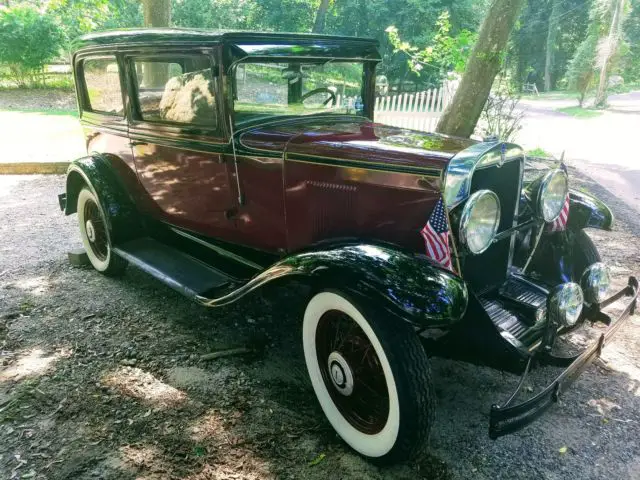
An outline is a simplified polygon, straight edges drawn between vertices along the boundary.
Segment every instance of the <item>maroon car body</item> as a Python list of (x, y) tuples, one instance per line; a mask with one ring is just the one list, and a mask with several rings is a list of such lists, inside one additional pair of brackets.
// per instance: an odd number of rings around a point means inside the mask
[[(489, 433), (494, 438), (521, 429), (546, 410), (587, 364), (599, 354), (602, 345), (634, 310), (639, 287), (634, 277), (622, 291), (609, 296), (609, 275), (583, 228), (611, 229), (613, 217), (606, 205), (590, 195), (568, 190), (565, 166), (531, 170), (519, 146), (494, 140), (481, 142), (387, 126), (374, 122), (375, 68), (380, 59), (375, 40), (318, 35), (240, 33), (161, 29), (99, 33), (79, 39), (73, 60), (80, 115), (89, 155), (71, 163), (60, 203), (66, 214), (77, 213), (83, 243), (94, 268), (108, 275), (121, 274), (129, 262), (207, 307), (227, 304), (268, 283), (295, 278), (308, 283), (310, 292), (303, 321), (305, 360), (321, 407), (340, 436), (366, 458), (382, 461), (404, 460), (421, 450), (433, 419), (434, 395), (428, 372), (428, 355), (439, 355), (484, 364), (525, 375), (535, 365), (552, 364), (567, 367), (549, 387), (521, 405), (492, 406)], [(631, 297), (625, 310), (600, 340), (577, 356), (559, 357), (550, 352), (557, 338), (581, 326), (586, 319), (607, 320), (603, 308), (625, 296)], [(429, 244), (429, 227), (437, 231), (439, 248)]]

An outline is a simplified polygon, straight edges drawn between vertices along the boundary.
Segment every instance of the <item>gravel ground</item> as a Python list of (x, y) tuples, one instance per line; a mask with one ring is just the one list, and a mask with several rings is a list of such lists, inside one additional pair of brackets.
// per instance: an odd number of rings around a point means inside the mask
[(77, 105), (74, 91), (70, 90), (52, 89), (0, 89), (0, 110), (9, 109), (28, 110), (32, 109), (37, 110), (55, 109), (70, 110), (77, 110)]
[[(526, 430), (493, 442), (486, 436), (490, 404), (506, 399), (518, 381), (511, 375), (454, 361), (432, 360), (439, 405), (429, 455), (416, 463), (381, 469), (370, 465), (344, 447), (324, 418), (307, 380), (300, 347), (300, 286), (272, 288), (230, 307), (208, 310), (192, 303), (133, 268), (120, 280), (106, 278), (88, 268), (71, 267), (66, 259), (67, 251), (80, 245), (74, 216), (65, 218), (57, 208), (56, 194), (64, 190), (63, 176), (0, 176), (0, 445), (0, 478), (211, 479), (297, 478), (492, 479), (640, 479), (640, 318), (636, 315), (555, 408)], [(640, 265), (640, 225), (629, 208), (586, 178), (574, 183), (599, 193), (615, 209), (619, 222), (614, 233), (593, 233), (604, 257), (620, 280)], [(248, 345), (257, 353), (203, 362), (198, 357), (213, 350)], [(544, 387), (559, 371), (551, 369), (536, 372), (527, 389)]]

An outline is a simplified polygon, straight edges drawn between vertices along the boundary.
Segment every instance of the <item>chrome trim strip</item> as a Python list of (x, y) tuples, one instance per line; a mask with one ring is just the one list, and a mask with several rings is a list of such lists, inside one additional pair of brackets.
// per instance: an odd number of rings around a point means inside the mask
[[(512, 229), (516, 229), (518, 224), (519, 216), (519, 210), (522, 188), (524, 173), (524, 165), (526, 161), (525, 155), (522, 155), (519, 170), (519, 182), (515, 202), (514, 214), (513, 221), (513, 225)], [(510, 246), (507, 266), (508, 270), (512, 268), (513, 262), (513, 258), (515, 251), (516, 232), (514, 230), (511, 235)]]
[[(473, 145), (455, 155), (449, 162), (445, 171), (443, 178), (444, 191), (443, 196), (445, 204), (449, 210), (460, 204), (470, 196), (471, 180), (475, 169), (484, 168), (507, 162), (524, 158), (524, 152), (520, 146), (505, 142), (505, 153), (502, 153), (502, 142), (482, 142)], [(522, 168), (520, 174), (522, 178)]]

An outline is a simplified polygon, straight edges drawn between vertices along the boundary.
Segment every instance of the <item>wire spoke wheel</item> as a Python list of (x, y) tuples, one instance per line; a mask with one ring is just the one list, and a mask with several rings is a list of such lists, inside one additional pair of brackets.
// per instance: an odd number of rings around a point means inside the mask
[(353, 319), (343, 312), (332, 310), (324, 314), (319, 321), (316, 333), (316, 350), (323, 379), (332, 399), (346, 420), (361, 432), (369, 434), (375, 434), (382, 430), (387, 421), (389, 413), (389, 396), (381, 363), (370, 341), (364, 332)]
[(113, 276), (117, 276), (123, 273), (127, 265), (126, 261), (112, 252), (111, 245), (111, 232), (107, 223), (105, 215), (100, 205), (96, 194), (88, 188), (82, 188), (78, 195), (77, 206), (78, 219), (82, 242), (86, 253), (90, 262), (95, 269), (106, 275)]
[(435, 400), (431, 383), (428, 359), (414, 331), (400, 319), (379, 314), (375, 309), (361, 308), (349, 298), (333, 291), (320, 291), (310, 299), (305, 310), (302, 333), (305, 360), (315, 394), (326, 417), (341, 438), (361, 455), (379, 463), (391, 463), (411, 458), (424, 448), (433, 419)]
[(98, 259), (104, 262), (107, 258), (109, 253), (109, 241), (106, 230), (106, 227), (99, 208), (93, 200), (87, 200), (84, 206), (84, 215), (83, 217), (85, 221), (87, 237), (89, 241), (91, 249)]

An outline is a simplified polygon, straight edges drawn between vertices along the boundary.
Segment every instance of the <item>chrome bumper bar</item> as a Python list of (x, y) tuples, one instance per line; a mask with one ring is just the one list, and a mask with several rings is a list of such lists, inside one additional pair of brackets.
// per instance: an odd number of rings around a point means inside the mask
[[(593, 308), (599, 310), (624, 297), (632, 297), (622, 313), (599, 338), (600, 339), (578, 355), (570, 357), (558, 357), (542, 351), (530, 358), (524, 373), (516, 390), (503, 405), (492, 405), (490, 413), (489, 434), (490, 438), (495, 439), (519, 430), (531, 423), (552, 406), (590, 364), (594, 360), (600, 356), (603, 348), (623, 324), (635, 311), (640, 288), (636, 277), (630, 276), (626, 287)], [(556, 379), (539, 394), (524, 402), (517, 405), (510, 405), (522, 387), (532, 362), (537, 362), (548, 365), (561, 366), (567, 367)]]

